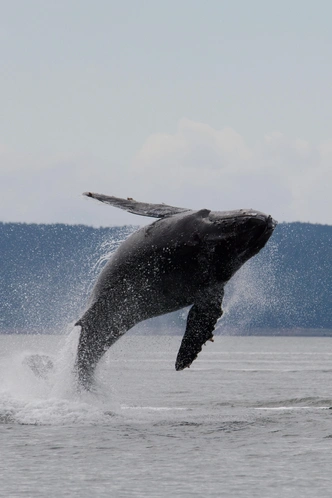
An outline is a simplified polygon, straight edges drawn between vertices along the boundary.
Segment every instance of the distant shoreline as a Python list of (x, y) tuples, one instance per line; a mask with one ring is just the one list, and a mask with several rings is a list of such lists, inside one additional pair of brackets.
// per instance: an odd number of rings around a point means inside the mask
[(328, 329), (302, 328), (296, 328), (274, 329), (263, 329), (254, 329), (245, 331), (233, 330), (229, 330), (218, 333), (215, 335), (240, 336), (264, 336), (279, 337), (277, 336), (286, 337), (332, 337), (332, 329)]
[[(247, 330), (243, 330), (235, 328), (224, 328), (220, 327), (215, 332), (215, 336), (237, 336), (241, 337), (256, 336), (281, 337), (332, 337), (332, 329), (300, 328), (291, 328), (277, 329), (259, 328)], [(142, 326), (143, 327), (136, 327), (128, 332), (127, 334), (134, 335), (161, 336), (159, 335), (171, 336), (184, 335), (184, 329), (172, 327), (167, 330), (167, 332), (163, 329), (146, 327)], [(67, 335), (67, 331), (66, 333), (59, 331), (50, 331), (14, 329), (4, 329), (0, 331), (0, 335)]]
[[(69, 325), (78, 319), (103, 263), (111, 252), (131, 233), (132, 227), (94, 229), (86, 226), (11, 224), (0, 224), (0, 272), (1, 276), (0, 299), (0, 331), (4, 334), (48, 333), (67, 334)], [(276, 229), (271, 242), (236, 275), (227, 285), (224, 306), (225, 315), (218, 324), (215, 334), (234, 335), (331, 336), (332, 325), (331, 288), (332, 276), (332, 227), (305, 223), (280, 223)], [(130, 333), (152, 334), (164, 332), (183, 335), (187, 309), (142, 323)]]

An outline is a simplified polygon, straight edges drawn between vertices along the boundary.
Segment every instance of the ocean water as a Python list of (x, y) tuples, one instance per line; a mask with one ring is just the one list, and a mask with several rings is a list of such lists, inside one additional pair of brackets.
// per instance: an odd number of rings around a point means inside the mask
[[(0, 336), (0, 415), (1, 449), (0, 453), (1, 497), (214, 497), (331, 497), (332, 478), (332, 338), (254, 337), (217, 337), (205, 347), (190, 369), (180, 372), (174, 371), (174, 364), (181, 337), (126, 335), (113, 346), (98, 367), (96, 389), (93, 393), (78, 394), (73, 385), (72, 370), (78, 333), (74, 330), (70, 336)], [(52, 356), (54, 368), (39, 375), (38, 368), (34, 371), (29, 360), (33, 354)]]

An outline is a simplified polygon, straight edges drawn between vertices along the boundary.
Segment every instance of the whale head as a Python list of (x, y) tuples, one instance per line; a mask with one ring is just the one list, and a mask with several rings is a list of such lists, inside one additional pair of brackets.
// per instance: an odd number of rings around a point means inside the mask
[(248, 260), (259, 252), (265, 245), (271, 236), (277, 224), (277, 222), (269, 215), (250, 209), (240, 209), (242, 210), (223, 212), (210, 212), (205, 219), (206, 225), (205, 224), (204, 236), (205, 242), (213, 255), (214, 261), (218, 271), (220, 279), (227, 280)]

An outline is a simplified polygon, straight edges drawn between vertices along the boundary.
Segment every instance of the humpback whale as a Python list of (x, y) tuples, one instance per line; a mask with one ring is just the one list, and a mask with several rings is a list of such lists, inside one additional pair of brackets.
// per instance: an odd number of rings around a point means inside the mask
[(139, 229), (125, 240), (112, 255), (96, 281), (86, 310), (81, 318), (76, 322), (81, 328), (75, 364), (75, 369), (79, 386), (87, 390), (91, 389), (95, 367), (108, 348), (126, 332), (141, 321), (190, 306), (186, 328), (175, 363), (176, 370), (182, 370), (190, 366), (208, 339), (213, 341), (213, 332), (217, 321), (222, 315), (222, 303), (225, 285), (240, 267), (263, 248), (272, 234), (277, 222), (269, 215), (250, 209), (242, 209), (234, 211), (215, 212), (208, 209), (194, 210), (161, 204), (151, 204), (138, 202), (130, 198), (125, 199), (88, 192), (84, 195), (137, 215), (158, 218), (153, 223)]

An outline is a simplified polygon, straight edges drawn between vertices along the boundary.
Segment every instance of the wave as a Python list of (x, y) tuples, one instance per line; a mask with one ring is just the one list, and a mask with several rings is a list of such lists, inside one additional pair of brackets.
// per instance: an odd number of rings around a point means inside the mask
[(293, 398), (275, 401), (267, 402), (263, 402), (256, 404), (255, 409), (258, 410), (273, 410), (310, 409), (332, 409), (332, 399), (328, 399), (319, 397), (304, 397), (302, 398)]

